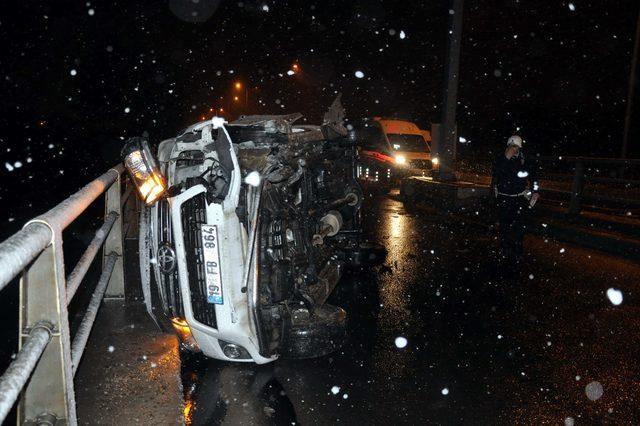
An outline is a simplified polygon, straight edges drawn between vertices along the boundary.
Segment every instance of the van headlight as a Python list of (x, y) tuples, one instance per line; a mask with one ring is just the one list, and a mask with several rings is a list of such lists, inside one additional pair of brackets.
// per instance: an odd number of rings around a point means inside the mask
[(151, 205), (161, 198), (166, 190), (166, 181), (164, 177), (161, 173), (145, 139), (139, 137), (135, 137), (128, 140), (121, 152), (124, 164), (135, 185), (142, 200), (147, 205)]
[(407, 164), (406, 163), (406, 157), (402, 155), (396, 155), (395, 158), (396, 164), (401, 165)]

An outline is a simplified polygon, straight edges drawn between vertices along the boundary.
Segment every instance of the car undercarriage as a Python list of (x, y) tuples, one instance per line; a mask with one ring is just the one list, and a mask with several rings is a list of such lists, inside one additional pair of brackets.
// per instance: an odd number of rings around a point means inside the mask
[[(319, 126), (295, 125), (301, 114), (274, 116), (246, 116), (228, 124), (210, 121), (194, 124), (174, 138), (163, 141), (158, 147), (158, 163), (168, 185), (165, 197), (141, 212), (141, 267), (148, 311), (156, 318), (153, 307), (160, 302), (163, 320), (171, 320), (185, 347), (215, 358), (240, 361), (269, 362), (281, 356), (304, 358), (321, 356), (340, 347), (346, 334), (346, 311), (325, 303), (348, 266), (380, 262), (384, 251), (361, 240), (359, 220), (362, 192), (355, 175), (357, 158), (355, 138), (343, 125), (344, 111), (337, 98)], [(157, 285), (151, 287), (151, 275)]]

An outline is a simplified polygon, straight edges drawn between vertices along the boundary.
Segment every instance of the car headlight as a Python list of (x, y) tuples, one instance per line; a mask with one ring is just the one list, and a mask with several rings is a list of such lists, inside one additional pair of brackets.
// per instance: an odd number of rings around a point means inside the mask
[(132, 179), (142, 200), (148, 205), (155, 203), (166, 192), (166, 180), (162, 175), (150, 150), (146, 139), (135, 137), (129, 139), (122, 150), (121, 154), (123, 159), (124, 165)]
[(394, 157), (397, 164), (402, 165), (406, 164), (406, 158), (402, 155), (398, 155)]
[(439, 159), (438, 157), (434, 157), (433, 159), (432, 157), (432, 161), (431, 159), (433, 165), (436, 166), (439, 164)]

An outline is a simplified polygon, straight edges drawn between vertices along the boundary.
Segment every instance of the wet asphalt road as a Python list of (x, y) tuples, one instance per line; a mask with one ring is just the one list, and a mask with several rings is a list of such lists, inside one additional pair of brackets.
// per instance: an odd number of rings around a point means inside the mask
[[(183, 375), (187, 405), (187, 419), (193, 424), (303, 424), (307, 425), (362, 424), (640, 424), (640, 267), (629, 261), (550, 240), (526, 237), (527, 261), (519, 270), (507, 273), (494, 261), (494, 235), (483, 225), (466, 223), (426, 210), (406, 212), (401, 202), (385, 196), (370, 199), (365, 205), (365, 229), (370, 237), (385, 245), (389, 253), (385, 268), (354, 273), (344, 278), (329, 302), (344, 307), (349, 314), (350, 337), (341, 351), (316, 360), (280, 360), (269, 366), (230, 364), (199, 359), (184, 362)], [(595, 401), (589, 400), (585, 388), (594, 380), (602, 385), (603, 395)], [(609, 287), (621, 288), (625, 300), (615, 307), (605, 295)], [(405, 348), (397, 348), (395, 338), (404, 337), (409, 342)]]

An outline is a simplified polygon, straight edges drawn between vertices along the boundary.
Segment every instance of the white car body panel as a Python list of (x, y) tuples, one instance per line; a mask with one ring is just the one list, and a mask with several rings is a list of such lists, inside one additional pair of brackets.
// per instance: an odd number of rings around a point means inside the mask
[[(217, 226), (218, 234), (223, 303), (214, 305), (215, 309), (217, 329), (204, 324), (195, 319), (192, 307), (187, 262), (194, 253), (186, 253), (182, 225), (181, 207), (183, 203), (206, 190), (203, 185), (195, 185), (176, 196), (168, 199), (171, 212), (171, 223), (173, 231), (179, 282), (185, 317), (194, 338), (204, 355), (216, 359), (239, 362), (253, 362), (262, 364), (274, 361), (277, 357), (268, 358), (260, 355), (255, 318), (252, 310), (255, 285), (255, 274), (250, 272), (249, 267), (255, 268), (251, 258), (253, 251), (249, 251), (249, 242), (254, 240), (236, 214), (242, 182), (240, 167), (232, 144), (230, 152), (234, 168), (232, 172), (227, 197), (220, 203), (206, 203), (206, 224)], [(175, 185), (176, 169), (176, 160), (181, 151), (201, 149), (210, 142), (211, 129), (204, 127), (213, 124), (209, 121), (191, 127), (202, 129), (202, 139), (192, 143), (177, 142), (172, 148), (166, 171), (170, 185)], [(231, 359), (224, 354), (219, 339), (243, 347), (250, 355), (251, 359)], [(155, 205), (152, 214), (152, 233), (157, 233), (159, 228)], [(154, 253), (157, 253), (159, 242), (158, 235), (152, 235)], [(254, 201), (256, 191), (249, 190), (250, 201)], [(216, 152), (210, 152), (204, 158), (217, 158)], [(221, 126), (228, 139), (232, 141), (225, 128)], [(256, 221), (257, 209), (252, 219), (251, 223)], [(154, 267), (157, 280), (160, 272)], [(241, 290), (246, 286), (245, 293)]]

